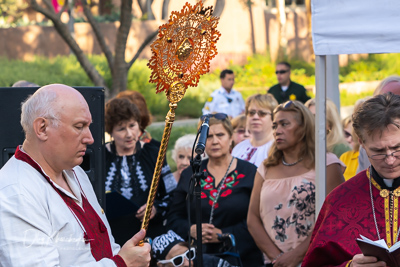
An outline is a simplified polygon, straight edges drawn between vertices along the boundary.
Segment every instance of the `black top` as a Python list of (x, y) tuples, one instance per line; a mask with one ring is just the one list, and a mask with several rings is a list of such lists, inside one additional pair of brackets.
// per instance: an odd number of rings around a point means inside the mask
[[(213, 218), (213, 224), (224, 233), (230, 233), (235, 236), (237, 248), (244, 266), (263, 266), (262, 254), (255, 243), (247, 228), (247, 216), (251, 193), (256, 172), (256, 166), (243, 160), (237, 159), (237, 165), (235, 170), (229, 173), (221, 190), (219, 199), (215, 207)], [(169, 211), (167, 227), (175, 232), (187, 241), (190, 227), (189, 228), (187, 217), (187, 205), (186, 198), (192, 173), (191, 166), (183, 171), (177, 187), (173, 194)], [(208, 176), (200, 182), (202, 190), (201, 197), (201, 201), (202, 223), (209, 223), (212, 204), (217, 190), (212, 174), (207, 172)], [(191, 224), (195, 224), (196, 214), (195, 199), (194, 197), (190, 207)], [(219, 244), (207, 244), (205, 247), (205, 253), (217, 253), (216, 248)], [(201, 170), (207, 171), (207, 167), (208, 159), (202, 161)]]
[(285, 102), (289, 100), (297, 100), (303, 103), (310, 99), (305, 88), (301, 85), (292, 81), (290, 81), (289, 88), (285, 91), (283, 91), (281, 85), (277, 84), (271, 87), (268, 91), (268, 93), (272, 94), (275, 98), (279, 104)]
[[(156, 165), (159, 147), (151, 143), (145, 143), (141, 148), (141, 143), (137, 141), (136, 146), (137, 150), (134, 155), (122, 156), (116, 155), (115, 143), (110, 143), (111, 153), (106, 147), (106, 192), (118, 192), (124, 197), (135, 203), (139, 207), (146, 204), (150, 189), (154, 171)], [(165, 233), (165, 228), (164, 223), (169, 205), (170, 198), (170, 194), (176, 187), (176, 181), (165, 159), (164, 161), (154, 204), (157, 211), (156, 215), (150, 222), (146, 236), (153, 237)], [(135, 217), (135, 213), (131, 213), (126, 215), (115, 218), (108, 218), (114, 238), (118, 244), (122, 245), (141, 229), (141, 222)], [(125, 206), (115, 206), (120, 213), (124, 213)], [(107, 193), (106, 195), (106, 203), (107, 201)]]

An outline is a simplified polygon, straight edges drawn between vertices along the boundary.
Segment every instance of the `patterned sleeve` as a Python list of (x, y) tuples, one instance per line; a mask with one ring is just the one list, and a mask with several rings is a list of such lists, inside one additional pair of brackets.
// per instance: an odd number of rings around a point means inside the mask
[(177, 183), (174, 177), (166, 160), (165, 159), (161, 172), (160, 179), (160, 183), (159, 188), (162, 184), (164, 188), (164, 190), (158, 190), (157, 196), (154, 202), (154, 205), (157, 211), (157, 214), (163, 216), (161, 217), (165, 217), (168, 210), (171, 198), (171, 194), (174, 189), (176, 188), (177, 184)]

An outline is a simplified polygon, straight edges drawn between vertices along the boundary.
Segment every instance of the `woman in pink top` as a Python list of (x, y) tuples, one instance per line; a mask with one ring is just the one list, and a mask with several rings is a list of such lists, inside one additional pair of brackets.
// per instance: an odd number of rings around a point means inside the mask
[[(315, 220), (315, 159), (314, 116), (304, 105), (297, 101), (289, 101), (275, 108), (273, 115), (273, 134), (275, 141), (271, 148), (268, 158), (259, 166), (255, 179), (249, 209), (247, 222), (249, 230), (257, 245), (266, 257), (266, 263), (275, 266), (294, 267), (300, 265), (307, 250)], [(343, 174), (344, 166), (334, 154), (327, 153), (327, 193), (344, 181)]]

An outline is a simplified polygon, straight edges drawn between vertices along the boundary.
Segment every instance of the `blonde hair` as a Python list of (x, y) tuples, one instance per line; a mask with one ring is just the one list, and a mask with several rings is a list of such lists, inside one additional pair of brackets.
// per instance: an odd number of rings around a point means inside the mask
[[(299, 139), (299, 143), (301, 143), (301, 147), (299, 157), (309, 160), (309, 164), (308, 168), (314, 168), (315, 162), (315, 120), (313, 115), (308, 108), (305, 107), (301, 102), (297, 101), (289, 101), (284, 103), (277, 106), (273, 112), (273, 115), (280, 111), (285, 112), (291, 112), (295, 114), (295, 118), (299, 126), (298, 132), (299, 131), (302, 133)], [(267, 159), (263, 163), (265, 167), (276, 166), (281, 162), (283, 156), (283, 152), (277, 148), (275, 141), (271, 148)]]
[(329, 152), (333, 152), (334, 147), (338, 144), (348, 144), (344, 137), (344, 131), (341, 122), (339, 114), (336, 106), (332, 100), (328, 99), (326, 101), (326, 122), (329, 129), (326, 140), (327, 150)]
[(360, 146), (359, 142), (358, 141), (357, 135), (355, 133), (352, 123), (352, 115), (349, 115), (349, 116), (345, 118), (342, 121), (342, 123), (343, 131), (350, 123), (352, 127), (352, 129), (350, 133), (352, 137), (353, 143), (353, 151), (358, 151)]
[(234, 130), (237, 128), (243, 127), (241, 128), (246, 128), (246, 121), (247, 119), (245, 114), (242, 114), (232, 119), (231, 122), (232, 126)]
[[(337, 144), (347, 144), (347, 143), (344, 137), (344, 133), (339, 114), (338, 110), (336, 106), (332, 100), (326, 98), (326, 125), (329, 129), (327, 133), (326, 141), (327, 151), (332, 153), (334, 148)], [(305, 104), (306, 107), (309, 108), (316, 105), (315, 98), (308, 100)]]
[(272, 94), (266, 93), (268, 94), (256, 94), (251, 96), (246, 100), (245, 111), (246, 115), (248, 114), (248, 110), (250, 105), (253, 103), (262, 108), (268, 109), (272, 113), (276, 107), (277, 107), (278, 103)]

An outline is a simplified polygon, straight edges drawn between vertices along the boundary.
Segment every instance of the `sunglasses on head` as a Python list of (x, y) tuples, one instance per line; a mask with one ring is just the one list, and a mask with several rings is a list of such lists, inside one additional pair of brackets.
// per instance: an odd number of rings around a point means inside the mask
[(256, 113), (259, 117), (264, 117), (268, 115), (272, 115), (270, 114), (272, 113), (260, 110), (249, 110), (247, 114), (251, 117), (255, 116)]
[(227, 114), (223, 113), (217, 113), (213, 114), (208, 114), (201, 116), (201, 119), (203, 122), (206, 117), (213, 118), (213, 117), (219, 120), (225, 120), (228, 116)]
[(297, 107), (295, 103), (296, 102), (294, 102), (290, 100), (280, 105), (284, 108), (284, 109), (292, 107), (292, 106)]
[(164, 264), (171, 263), (176, 267), (181, 266), (184, 262), (184, 258), (189, 259), (187, 260), (192, 260), (194, 259), (196, 255), (195, 248), (191, 248), (191, 249), (186, 251), (183, 253), (172, 258), (168, 260), (162, 260), (158, 261), (159, 263)]
[(290, 70), (282, 70), (278, 71), (275, 71), (275, 74), (283, 74), (288, 72)]

